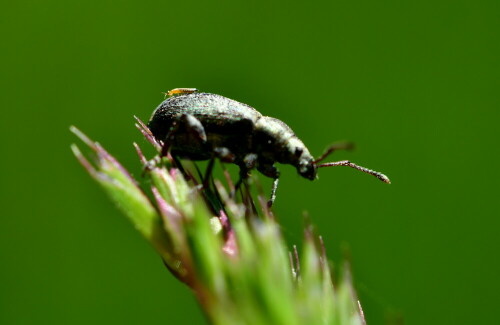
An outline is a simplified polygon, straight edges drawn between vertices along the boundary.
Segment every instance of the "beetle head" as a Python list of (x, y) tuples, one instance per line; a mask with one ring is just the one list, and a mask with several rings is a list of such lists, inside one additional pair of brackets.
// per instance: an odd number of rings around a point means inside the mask
[(303, 177), (308, 179), (313, 181), (316, 177), (317, 173), (317, 169), (316, 165), (313, 161), (309, 161), (305, 162), (305, 161), (299, 164), (297, 168), (298, 173)]
[(316, 165), (312, 156), (301, 140), (295, 136), (287, 140), (286, 150), (288, 158), (288, 163), (290, 163), (296, 167), (298, 172), (301, 176), (310, 180), (314, 180), (317, 174), (317, 170)]
[(271, 117), (263, 116), (257, 123), (255, 127), (255, 138), (258, 149), (259, 155), (267, 160), (284, 164), (290, 164), (296, 167), (299, 174), (303, 177), (312, 180), (316, 179), (317, 169), (313, 158), (304, 144), (294, 133), (288, 125), (281, 121)]

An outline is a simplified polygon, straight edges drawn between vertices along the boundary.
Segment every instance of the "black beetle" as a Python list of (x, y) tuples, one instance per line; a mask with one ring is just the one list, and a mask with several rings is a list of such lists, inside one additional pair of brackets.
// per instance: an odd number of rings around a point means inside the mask
[(389, 178), (381, 173), (359, 166), (348, 161), (342, 161), (318, 164), (336, 149), (344, 149), (349, 146), (345, 144), (331, 146), (322, 156), (315, 160), (305, 145), (284, 122), (272, 117), (264, 116), (252, 107), (228, 98), (215, 94), (197, 92), (196, 88), (177, 88), (167, 92), (170, 97), (163, 101), (154, 111), (148, 123), (148, 127), (156, 139), (163, 142), (162, 155), (166, 155), (169, 150), (173, 156), (193, 160), (206, 160), (211, 159), (210, 169), (212, 168), (214, 158), (219, 158), (223, 161), (233, 163), (240, 167), (240, 179), (235, 187), (238, 188), (243, 180), (248, 176), (248, 172), (255, 167), (264, 175), (274, 179), (272, 194), (269, 203), (270, 207), (274, 201), (276, 190), (278, 184), (279, 172), (274, 165), (276, 162), (295, 166), (302, 177), (312, 180), (316, 178), (318, 168), (332, 166), (348, 166), (372, 175), (386, 183), (390, 183)]

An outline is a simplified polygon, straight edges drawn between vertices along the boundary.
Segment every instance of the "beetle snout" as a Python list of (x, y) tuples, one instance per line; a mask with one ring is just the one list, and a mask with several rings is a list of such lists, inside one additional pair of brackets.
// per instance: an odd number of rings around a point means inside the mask
[(312, 162), (308, 163), (307, 163), (299, 165), (297, 169), (298, 169), (298, 172), (301, 176), (310, 180), (314, 180), (316, 178), (317, 170), (315, 164)]

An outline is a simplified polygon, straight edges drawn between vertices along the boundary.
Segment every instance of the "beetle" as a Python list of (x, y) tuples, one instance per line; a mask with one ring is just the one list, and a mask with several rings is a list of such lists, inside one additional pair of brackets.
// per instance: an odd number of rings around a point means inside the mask
[(194, 88), (176, 88), (166, 93), (171, 96), (166, 99), (154, 110), (148, 123), (148, 127), (155, 138), (163, 143), (161, 155), (163, 156), (170, 152), (172, 156), (192, 160), (210, 160), (207, 175), (211, 172), (215, 158), (238, 165), (240, 169), (240, 178), (235, 186), (236, 190), (248, 176), (250, 171), (255, 168), (264, 175), (273, 179), (273, 186), (268, 206), (271, 207), (276, 197), (276, 191), (280, 174), (274, 163), (293, 165), (301, 176), (310, 180), (316, 179), (318, 168), (336, 166), (348, 166), (374, 176), (386, 183), (390, 183), (389, 178), (383, 174), (355, 164), (347, 160), (320, 164), (329, 154), (338, 149), (345, 149), (350, 145), (344, 144), (334, 145), (327, 149), (325, 153), (315, 160), (308, 149), (287, 124), (276, 118), (264, 116), (251, 106), (216, 94), (199, 92)]

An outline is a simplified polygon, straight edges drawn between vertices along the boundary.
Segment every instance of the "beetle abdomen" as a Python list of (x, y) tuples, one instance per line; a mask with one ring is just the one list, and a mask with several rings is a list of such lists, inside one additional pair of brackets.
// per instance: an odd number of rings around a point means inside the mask
[(206, 93), (191, 93), (168, 98), (155, 109), (149, 122), (148, 126), (157, 140), (164, 140), (174, 122), (183, 114), (191, 115), (201, 122), (207, 137), (207, 145), (198, 143), (188, 135), (183, 125), (172, 141), (172, 152), (181, 156), (195, 160), (209, 158), (211, 154), (211, 149), (219, 147), (226, 147), (239, 157), (239, 150), (242, 154), (247, 152), (251, 145), (251, 139), (255, 124), (262, 116), (259, 112), (250, 106), (219, 95)]
[(162, 140), (177, 117), (182, 114), (190, 114), (199, 120), (205, 128), (206, 132), (214, 132), (222, 134), (240, 133), (250, 131), (254, 124), (262, 115), (256, 110), (250, 106), (219, 95), (206, 93), (194, 93), (171, 97), (162, 102), (153, 113), (148, 125), (150, 129), (157, 138)]

